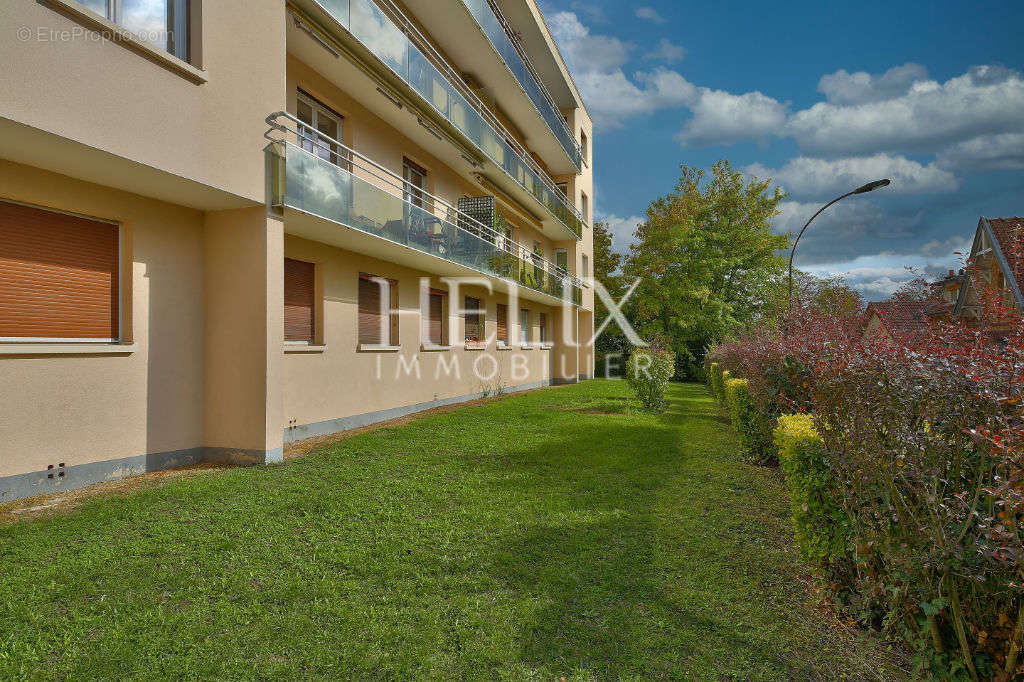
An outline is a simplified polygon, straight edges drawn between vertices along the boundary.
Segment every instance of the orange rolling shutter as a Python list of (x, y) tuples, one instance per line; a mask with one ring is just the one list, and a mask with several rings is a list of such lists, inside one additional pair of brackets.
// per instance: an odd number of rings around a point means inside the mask
[(286, 258), (284, 264), (284, 321), (286, 341), (296, 341), (313, 342), (315, 333), (315, 264)]
[(480, 299), (472, 297), (465, 297), (465, 338), (466, 342), (479, 342), (483, 340), (483, 318)]
[(505, 343), (509, 343), (508, 330), (508, 305), (499, 303), (497, 306), (497, 340)]
[(119, 336), (119, 227), (114, 224), (13, 203), (0, 201), (0, 338), (117, 340)]
[(431, 290), (429, 298), (429, 309), (428, 330), (430, 343), (437, 345), (443, 345), (444, 336), (443, 321), (444, 301), (445, 293), (437, 290)]
[[(358, 331), (360, 344), (381, 345), (398, 345), (398, 318), (392, 313), (397, 307), (398, 281), (390, 279), (381, 278), (365, 273), (360, 273), (358, 296)], [(384, 304), (381, 308), (382, 295)]]

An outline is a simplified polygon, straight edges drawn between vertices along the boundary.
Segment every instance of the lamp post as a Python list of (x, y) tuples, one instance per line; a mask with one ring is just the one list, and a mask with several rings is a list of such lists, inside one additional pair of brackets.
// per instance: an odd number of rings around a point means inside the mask
[(890, 179), (883, 179), (868, 183), (829, 202), (816, 212), (807, 222), (799, 233), (793, 245), (789, 259), (788, 288), (788, 314), (791, 314), (792, 310), (793, 274), (793, 261), (797, 245), (810, 224), (814, 219), (832, 205), (852, 195), (866, 193), (882, 187), (890, 185)]

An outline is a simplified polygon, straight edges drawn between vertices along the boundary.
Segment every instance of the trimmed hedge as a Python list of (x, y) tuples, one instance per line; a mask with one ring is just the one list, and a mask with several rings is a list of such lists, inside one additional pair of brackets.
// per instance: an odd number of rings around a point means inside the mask
[(717, 401), (721, 402), (723, 393), (723, 371), (721, 365), (718, 363), (712, 363), (710, 367), (709, 376), (709, 384), (712, 395)]
[(774, 433), (774, 440), (789, 492), (797, 543), (804, 557), (832, 574), (846, 569), (850, 565), (849, 548), (852, 532), (850, 521), (841, 505), (842, 495), (834, 477), (826, 463), (824, 442), (815, 429), (811, 414), (781, 415)]
[(726, 371), (724, 386), (725, 399), (734, 427), (740, 436), (745, 456), (748, 460), (758, 464), (771, 464), (777, 460), (772, 436), (772, 427), (769, 422), (757, 408), (752, 399), (749, 389), (749, 382), (745, 379), (730, 379)]

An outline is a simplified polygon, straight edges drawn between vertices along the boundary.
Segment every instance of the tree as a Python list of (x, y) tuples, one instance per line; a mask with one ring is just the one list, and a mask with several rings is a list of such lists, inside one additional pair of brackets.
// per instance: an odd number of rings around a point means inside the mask
[[(596, 222), (593, 227), (593, 240), (594, 244), (593, 261), (594, 278), (602, 283), (614, 300), (619, 301), (625, 289), (621, 267), (624, 257), (612, 249), (612, 234), (606, 222)], [(609, 325), (595, 342), (595, 368), (598, 373), (603, 373), (608, 366), (606, 358), (610, 356), (624, 356), (628, 354), (629, 344), (621, 330), (614, 323)], [(609, 313), (599, 296), (595, 301), (595, 328), (600, 326)], [(624, 363), (620, 360), (617, 364), (619, 368), (624, 368)]]
[(628, 282), (641, 277), (632, 308), (641, 336), (664, 336), (677, 356), (677, 376), (696, 376), (706, 347), (727, 335), (765, 317), (775, 303), (777, 284), (786, 265), (781, 251), (788, 246), (789, 236), (772, 234), (770, 223), (785, 195), (779, 188), (769, 193), (771, 182), (757, 179), (747, 181), (724, 160), (714, 165), (711, 179), (705, 182), (703, 171), (685, 166), (674, 192), (652, 202), (647, 211), (647, 220), (637, 228), (637, 242), (632, 246), (623, 269)]
[(922, 301), (941, 300), (937, 293), (928, 280), (922, 277), (917, 277), (902, 284), (892, 295), (890, 300), (897, 301)]

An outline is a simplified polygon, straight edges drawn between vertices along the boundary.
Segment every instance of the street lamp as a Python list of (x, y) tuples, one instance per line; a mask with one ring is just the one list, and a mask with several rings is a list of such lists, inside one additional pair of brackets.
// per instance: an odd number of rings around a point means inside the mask
[(789, 259), (788, 292), (788, 313), (792, 313), (793, 270), (793, 260), (796, 248), (801, 238), (808, 227), (814, 219), (832, 205), (852, 195), (867, 193), (890, 184), (890, 179), (883, 179), (868, 183), (829, 202), (816, 212), (806, 223), (798, 235), (793, 245)]

